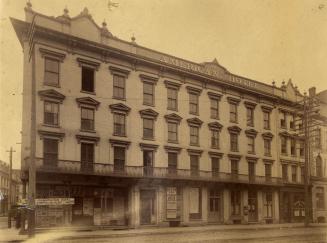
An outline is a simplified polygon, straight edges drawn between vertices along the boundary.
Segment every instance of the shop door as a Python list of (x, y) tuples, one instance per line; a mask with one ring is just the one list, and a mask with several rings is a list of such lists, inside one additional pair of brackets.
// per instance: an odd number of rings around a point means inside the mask
[(140, 214), (141, 218), (140, 220), (142, 225), (148, 225), (152, 223), (152, 217), (154, 216), (155, 212), (155, 191), (149, 190), (142, 190), (141, 193), (140, 197), (141, 201)]
[(221, 195), (220, 190), (214, 189), (210, 189), (209, 196), (209, 201), (208, 199), (209, 204), (209, 208), (208, 221), (211, 222), (217, 222), (220, 220), (221, 212)]
[(251, 222), (256, 222), (258, 220), (257, 205), (257, 192), (255, 191), (249, 191), (248, 196), (248, 221)]
[(290, 196), (288, 192), (284, 192), (283, 194), (282, 201), (282, 206), (281, 204), (282, 212), (282, 216), (281, 214), (283, 221), (284, 222), (291, 222), (291, 211), (290, 204), (291, 206), (290, 201)]

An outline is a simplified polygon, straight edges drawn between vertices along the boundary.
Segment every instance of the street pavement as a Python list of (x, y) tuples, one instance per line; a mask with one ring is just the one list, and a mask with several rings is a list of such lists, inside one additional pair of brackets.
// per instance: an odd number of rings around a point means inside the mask
[(259, 243), (263, 242), (276, 243), (280, 243), (284, 242), (291, 243), (302, 243), (306, 242), (315, 243), (320, 243), (327, 242), (327, 224), (313, 224), (308, 228), (304, 228), (302, 224), (279, 224), (261, 225), (257, 224), (251, 225), (211, 225), (192, 227), (178, 227), (174, 228), (164, 227), (153, 227), (134, 229), (123, 229), (119, 230), (109, 229), (100, 229), (95, 227), (89, 228), (75, 228), (45, 229), (37, 231), (34, 238), (28, 239), (27, 235), (19, 235), (17, 230), (13, 228), (7, 229), (7, 221), (0, 218), (0, 242), (24, 242), (28, 243), (41, 242), (58, 242), (74, 243), (95, 242), (99, 243), (103, 242), (126, 243), (162, 243), (166, 242), (189, 243), (201, 242), (208, 243), (221, 243), (219, 242), (236, 243), (242, 242), (251, 243)]

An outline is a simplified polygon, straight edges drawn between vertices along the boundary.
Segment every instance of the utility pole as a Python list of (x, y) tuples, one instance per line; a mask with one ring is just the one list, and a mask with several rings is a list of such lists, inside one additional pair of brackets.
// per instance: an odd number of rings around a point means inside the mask
[(9, 151), (8, 150), (5, 152), (9, 152), (9, 181), (8, 198), (8, 228), (11, 228), (11, 217), (10, 213), (11, 209), (11, 205), (12, 189), (12, 156), (13, 152), (17, 152), (11, 147)]
[(309, 134), (309, 123), (308, 125), (309, 118), (308, 120), (309, 106), (308, 98), (305, 94), (304, 98), (303, 109), (303, 116), (304, 130), (305, 152), (304, 175), (304, 181), (305, 211), (305, 219), (304, 226), (307, 227), (309, 226), (310, 217), (309, 215), (310, 211), (309, 206), (309, 177), (310, 179), (309, 172), (309, 157), (310, 159), (309, 152), (310, 139)]

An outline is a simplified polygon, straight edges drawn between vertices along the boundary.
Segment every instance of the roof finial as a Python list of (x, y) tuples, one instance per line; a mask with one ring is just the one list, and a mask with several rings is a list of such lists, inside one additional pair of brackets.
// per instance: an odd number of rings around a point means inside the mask
[(276, 83), (274, 79), (272, 82), (273, 87), (274, 86), (276, 86)]
[(104, 29), (107, 25), (105, 18), (102, 23), (102, 26)]
[(68, 12), (69, 14), (69, 11), (67, 7), (67, 4), (64, 9), (64, 15), (62, 16), (69, 17)]
[(136, 44), (136, 39), (134, 35), (134, 32), (131, 38), (132, 43)]
[(32, 2), (31, 4), (30, 0), (27, 0), (27, 1), (26, 5), (28, 9), (32, 9)]

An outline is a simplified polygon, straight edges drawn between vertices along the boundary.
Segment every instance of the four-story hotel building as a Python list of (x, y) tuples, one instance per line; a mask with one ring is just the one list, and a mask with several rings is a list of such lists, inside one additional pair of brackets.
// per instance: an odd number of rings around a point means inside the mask
[[(36, 218), (38, 226), (81, 224), (98, 225), (124, 225), (132, 227), (143, 225), (184, 225), (218, 223), (226, 224), (249, 223), (270, 223), (302, 221), (304, 216), (303, 165), (304, 148), (302, 139), (297, 134), (300, 126), (296, 103), (303, 98), (290, 81), (280, 87), (269, 85), (232, 74), (219, 64), (216, 59), (211, 62), (196, 63), (158, 52), (138, 45), (133, 38), (129, 43), (112, 35), (104, 22), (101, 27), (95, 23), (86, 8), (76, 17), (70, 17), (66, 8), (62, 16), (51, 17), (35, 12), (29, 2), (25, 9), (26, 21), (11, 19), (24, 53), (22, 169), (25, 173), (24, 183), (28, 182), (31, 137), (36, 136)], [(36, 134), (31, 134), (31, 96), (36, 94)], [(31, 94), (33, 81), (37, 91)]]

